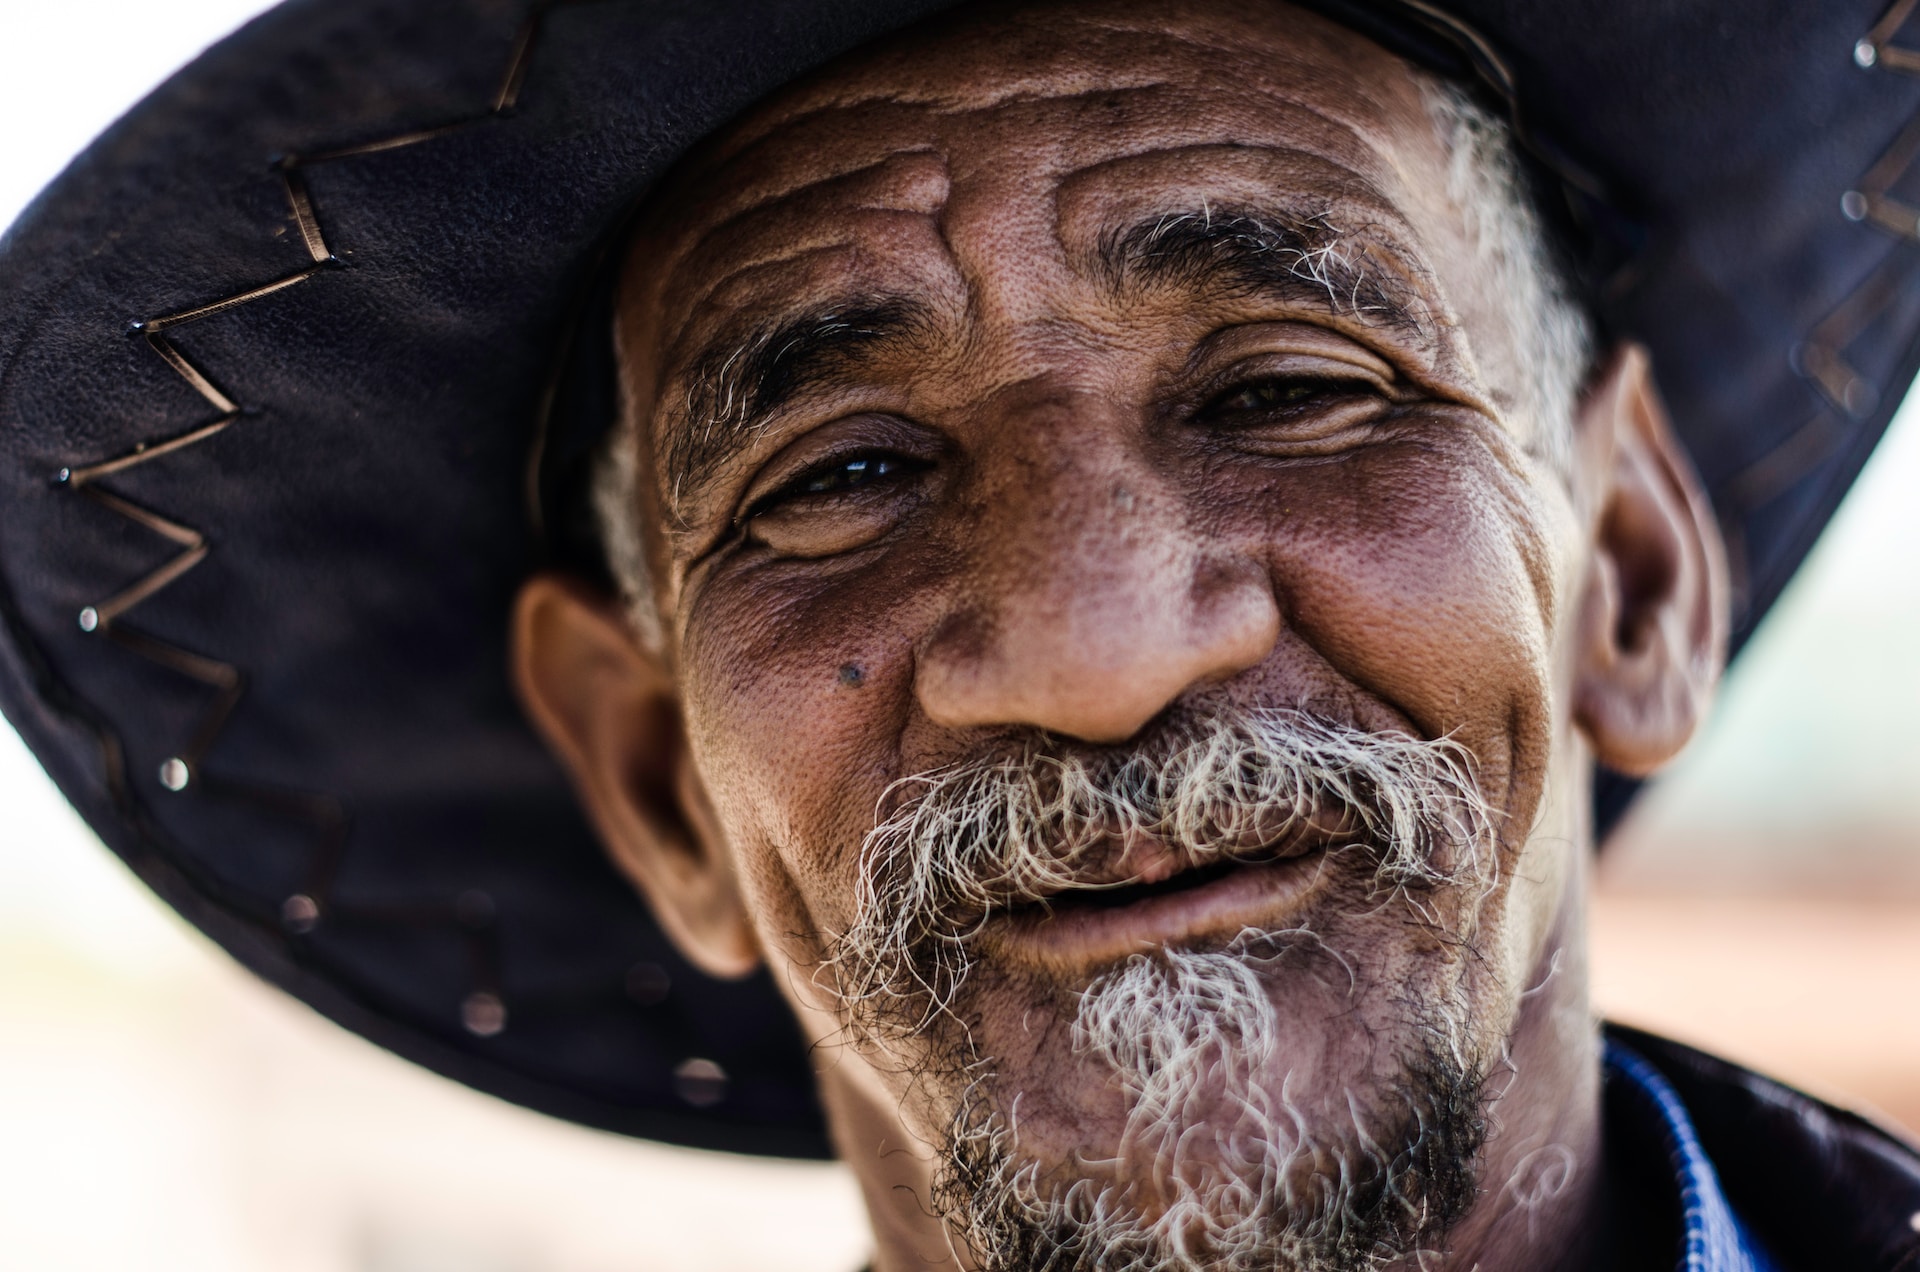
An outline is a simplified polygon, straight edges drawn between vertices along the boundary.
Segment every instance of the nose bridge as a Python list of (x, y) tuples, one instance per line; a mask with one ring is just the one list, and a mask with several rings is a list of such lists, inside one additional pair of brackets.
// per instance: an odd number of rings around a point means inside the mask
[(1094, 570), (1110, 570), (1141, 550), (1164, 554), (1187, 535), (1183, 515), (1159, 476), (1143, 460), (1133, 435), (1136, 426), (1123, 409), (1085, 390), (1055, 390), (1001, 403), (990, 423), (996, 448), (1006, 459), (983, 485), (980, 521), (986, 532), (974, 559), (977, 572), (1010, 571), (1009, 583), (1045, 592), (1065, 581), (1047, 563), (1068, 554)]
[(1151, 463), (1138, 422), (1097, 394), (1035, 385), (993, 403), (980, 481), (978, 513), (954, 605), (920, 648), (915, 689), (929, 718), (949, 726), (1026, 725), (1098, 742), (1119, 741), (1135, 733), (1190, 686), (1231, 675), (1263, 659), (1278, 634), (1278, 612), (1262, 567), (1207, 542), (1188, 517), (1181, 495)]
[(1021, 461), (983, 519), (992, 526), (976, 559), (976, 571), (1016, 626), (1022, 618), (1041, 632), (1085, 636), (1105, 625), (1102, 620), (1130, 623), (1146, 617), (1137, 603), (1150, 594), (1166, 600), (1199, 548), (1183, 507), (1164, 481), (1113, 428), (1100, 427), (1103, 410), (1081, 407), (1049, 410), (1012, 425), (1022, 431)]

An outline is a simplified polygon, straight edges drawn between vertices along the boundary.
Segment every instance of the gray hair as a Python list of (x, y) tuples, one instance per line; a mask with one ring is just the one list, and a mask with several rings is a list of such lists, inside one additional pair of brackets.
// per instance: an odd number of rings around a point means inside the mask
[(658, 652), (664, 648), (661, 615), (652, 580), (640, 518), (640, 452), (643, 442), (635, 411), (626, 402), (623, 386), (621, 417), (597, 448), (592, 460), (589, 492), (596, 529), (607, 570), (616, 587), (633, 632), (646, 649)]
[(1463, 217), (1478, 270), (1506, 300), (1504, 307), (1524, 379), (1518, 408), (1534, 426), (1533, 453), (1563, 476), (1570, 472), (1573, 415), (1592, 357), (1592, 326), (1545, 228), (1518, 159), (1512, 126), (1483, 108), (1464, 85), (1425, 75), (1420, 82), (1427, 109), (1447, 151), (1447, 196)]
[[(1531, 452), (1563, 477), (1570, 470), (1573, 410), (1591, 361), (1592, 327), (1549, 240), (1518, 161), (1511, 125), (1483, 108), (1463, 85), (1429, 76), (1420, 77), (1426, 107), (1448, 155), (1447, 193), (1463, 216), (1478, 270), (1502, 296), (1524, 380), (1516, 407), (1535, 426)], [(640, 451), (644, 438), (631, 404), (599, 447), (593, 461), (589, 495), (604, 557), (637, 637), (650, 649), (661, 649), (664, 639), (640, 522)]]
[(930, 1195), (983, 1272), (1273, 1272), (1378, 1272), (1387, 1267), (1417, 1266), (1480, 1195), (1478, 1156), (1489, 1131), (1487, 1065), (1466, 1043), (1467, 1021), (1443, 998), (1414, 1007), (1426, 1048), (1400, 1057), (1401, 1073), (1388, 1090), (1368, 1100), (1347, 1088), (1348, 1126), (1316, 1124), (1270, 1073), (1284, 1027), (1266, 986), (1267, 965), (1282, 958), (1297, 934), (1246, 931), (1219, 951), (1159, 949), (1133, 955), (1082, 991), (1072, 1024), (1072, 1051), (1108, 1069), (1130, 1101), (1117, 1157), (1153, 1164), (1146, 1195), (1159, 1201), (1157, 1214), (1127, 1187), (1090, 1178), (1051, 1180), (1021, 1151), (1015, 1106), (996, 1108), (991, 1075), (981, 1077), (964, 1095), (948, 1134)]

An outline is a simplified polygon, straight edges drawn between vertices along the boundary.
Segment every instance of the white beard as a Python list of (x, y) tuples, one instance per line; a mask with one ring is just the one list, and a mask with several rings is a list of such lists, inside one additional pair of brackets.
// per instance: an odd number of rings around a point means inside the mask
[(1363, 1272), (1403, 1257), (1457, 1218), (1474, 1196), (1473, 1161), (1484, 1132), (1483, 1065), (1474, 1060), (1461, 1003), (1399, 1005), (1394, 986), (1373, 986), (1411, 1028), (1385, 1069), (1325, 1091), (1305, 1116), (1289, 1097), (1280, 1015), (1274, 1005), (1282, 954), (1318, 940), (1310, 932), (1246, 932), (1222, 948), (1143, 952), (1100, 976), (1078, 994), (1069, 1046), (1081, 1080), (1115, 1084), (1126, 1110), (1113, 1160), (1046, 1164), (1020, 1150), (1016, 1090), (1005, 1089), (966, 1019), (977, 993), (975, 935), (993, 915), (1070, 887), (1099, 867), (1113, 843), (1151, 837), (1195, 866), (1232, 861), (1319, 816), (1350, 830), (1352, 844), (1327, 851), (1367, 906), (1405, 905), (1409, 922), (1445, 933), (1455, 951), (1472, 945), (1473, 898), (1494, 884), (1498, 842), (1468, 754), (1451, 740), (1375, 734), (1292, 710), (1221, 710), (1194, 716), (1129, 751), (1092, 752), (1033, 743), (1007, 756), (981, 758), (898, 782), (864, 845), (855, 919), (835, 940), (826, 967), (852, 1027), (882, 1046), (899, 1045), (929, 1085), (972, 1083), (956, 1095), (933, 1203), (988, 1272)]
[(1428, 1022), (1429, 1053), (1410, 1066), (1399, 1115), (1367, 1115), (1357, 1104), (1339, 1142), (1315, 1142), (1281, 1082), (1277, 1092), (1268, 1081), (1281, 1027), (1261, 974), (1277, 938), (1250, 931), (1219, 952), (1160, 951), (1135, 956), (1091, 985), (1081, 997), (1072, 1031), (1075, 1053), (1108, 1065), (1126, 1093), (1128, 1112), (1117, 1159), (1118, 1178), (1152, 1184), (1049, 1180), (1019, 1153), (1017, 1126), (978, 1087), (955, 1124), (937, 1197), (975, 1258), (990, 1272), (1356, 1272), (1401, 1260), (1452, 1221), (1475, 1190), (1471, 1163), (1484, 1128), (1481, 1067), (1458, 1061), (1460, 1030), (1440, 1017)]

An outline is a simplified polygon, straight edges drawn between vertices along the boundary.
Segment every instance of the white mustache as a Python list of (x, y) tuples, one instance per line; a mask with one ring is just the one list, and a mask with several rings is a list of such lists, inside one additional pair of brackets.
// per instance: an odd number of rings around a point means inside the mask
[(997, 912), (1072, 889), (1126, 882), (1125, 877), (1097, 877), (1120, 846), (1148, 839), (1181, 856), (1187, 866), (1269, 857), (1290, 838), (1335, 827), (1339, 839), (1373, 855), (1376, 885), (1387, 890), (1439, 886), (1480, 872), (1482, 846), (1490, 843), (1491, 811), (1475, 780), (1472, 756), (1454, 740), (1368, 732), (1299, 710), (1226, 710), (1214, 712), (1125, 753), (1051, 751), (1038, 741), (1014, 756), (973, 760), (899, 780), (882, 796), (880, 820), (863, 842), (854, 922), (833, 942), (828, 961), (839, 997), (866, 1026), (913, 1034), (948, 1007), (970, 968), (967, 939)]

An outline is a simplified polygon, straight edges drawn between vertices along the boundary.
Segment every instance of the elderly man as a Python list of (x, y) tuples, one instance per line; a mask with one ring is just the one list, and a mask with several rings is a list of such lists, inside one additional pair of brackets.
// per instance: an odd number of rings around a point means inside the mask
[[(958, 9), (801, 76), (684, 151), (618, 233), (575, 330), (611, 330), (608, 399), (566, 353), (548, 419), (598, 412), (605, 437), (547, 425), (532, 474), (538, 506), (592, 521), (604, 577), (562, 553), (518, 586), (510, 633), (514, 681), (614, 862), (682, 958), (718, 983), (769, 971), (812, 1056), (831, 1141), (865, 1190), (880, 1269), (1743, 1269), (1919, 1266), (1920, 1161), (1866, 1124), (1659, 1040), (1598, 1032), (1589, 1014), (1583, 928), (1596, 773), (1651, 774), (1695, 732), (1727, 656), (1731, 583), (1719, 522), (1639, 343), (1602, 332), (1509, 124), (1465, 84), (1324, 15), (1278, 3), (1038, 0)], [(240, 672), (123, 620), (202, 559), (213, 537), (102, 483), (245, 422), (185, 326), (371, 265), (336, 245), (355, 189), (398, 176), (329, 166), (430, 142), (428, 131), (277, 159), (301, 271), (135, 324), (154, 354), (220, 416), (121, 458), (61, 467), (56, 483), (181, 546), (172, 563), (80, 613), (79, 624), (221, 695), (189, 748), (158, 763), (159, 784), (300, 814), (326, 841), (277, 913), (304, 976), (330, 963), (402, 962), (408, 937), (327, 952), (320, 938), (356, 923), (457, 928), (491, 980), (462, 1006), (470, 1035), (509, 1040), (513, 889), (495, 884), (397, 921), (354, 893), (344, 810), (329, 797), (275, 791), (268, 771), (222, 785), (208, 754), (239, 700)], [(686, 1103), (718, 1104), (726, 1069), (702, 1058), (676, 1070)], [(677, 976), (656, 959), (633, 964), (628, 995), (657, 1006)], [(445, 781), (491, 764), (488, 748), (453, 746)], [(542, 494), (547, 451), (572, 447), (574, 475)], [(518, 56), (497, 104), (516, 107), (529, 64)]]
[(628, 246), (617, 314), (623, 414), (598, 494), (627, 602), (620, 610), (552, 575), (527, 585), (516, 631), (521, 687), (618, 861), (684, 951), (720, 976), (770, 961), (816, 1049), (836, 1144), (863, 1184), (887, 1269), (945, 1260), (951, 1231), (982, 1267), (1366, 1268), (1431, 1249), (1462, 1269), (1573, 1267), (1633, 1228), (1604, 1182), (1599, 1039), (1588, 1023), (1582, 919), (1591, 763), (1646, 773), (1688, 739), (1720, 672), (1727, 624), (1721, 541), (1636, 347), (1595, 354), (1522, 188), (1502, 129), (1459, 91), (1313, 15), (1201, 1), (1176, 7), (1123, 2), (996, 9), (881, 47), (752, 111), (663, 183)]

